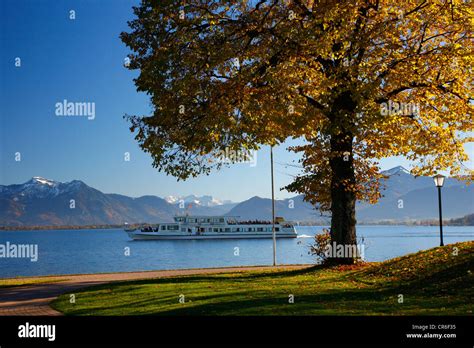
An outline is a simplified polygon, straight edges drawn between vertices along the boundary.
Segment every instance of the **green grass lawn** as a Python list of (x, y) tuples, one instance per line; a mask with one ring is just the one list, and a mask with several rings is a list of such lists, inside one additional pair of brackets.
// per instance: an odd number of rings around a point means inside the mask
[[(368, 264), (361, 266), (343, 266), (327, 268), (318, 266), (302, 270), (286, 271), (257, 271), (209, 275), (186, 276), (117, 283), (92, 287), (76, 293), (76, 304), (69, 303), (69, 295), (65, 294), (53, 302), (53, 307), (67, 315), (472, 315), (474, 299), (474, 241), (470, 241), (427, 250), (379, 263)], [(184, 295), (185, 303), (179, 303), (179, 295)], [(289, 303), (290, 295), (294, 295), (294, 303)], [(401, 294), (404, 302), (399, 303)]]

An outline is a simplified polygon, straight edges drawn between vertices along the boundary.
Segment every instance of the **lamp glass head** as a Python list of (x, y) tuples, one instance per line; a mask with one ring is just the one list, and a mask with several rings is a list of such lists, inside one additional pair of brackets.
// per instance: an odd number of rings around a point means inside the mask
[(445, 177), (445, 176), (439, 174), (433, 177), (435, 185), (438, 187), (442, 187), (444, 183)]

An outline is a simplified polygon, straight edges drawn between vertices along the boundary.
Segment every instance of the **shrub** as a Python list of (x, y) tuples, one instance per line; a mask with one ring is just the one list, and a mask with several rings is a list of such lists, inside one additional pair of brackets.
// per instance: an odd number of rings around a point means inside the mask
[(329, 229), (324, 228), (322, 232), (323, 233), (317, 234), (315, 235), (314, 240), (314, 244), (310, 246), (310, 254), (316, 256), (316, 258), (321, 262), (319, 263), (324, 263), (326, 262), (328, 258), (327, 253), (327, 249), (330, 244), (331, 240), (330, 232)]

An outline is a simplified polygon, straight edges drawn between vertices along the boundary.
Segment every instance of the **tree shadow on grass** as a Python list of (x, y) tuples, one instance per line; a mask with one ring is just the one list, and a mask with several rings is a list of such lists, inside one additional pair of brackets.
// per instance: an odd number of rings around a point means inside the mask
[[(127, 291), (126, 287), (130, 287), (146, 285), (184, 284), (183, 285), (194, 283), (226, 281), (236, 282), (249, 280), (271, 278), (283, 278), (308, 274), (310, 274), (322, 268), (318, 265), (302, 269), (282, 271), (268, 272), (262, 273), (260, 272), (253, 274), (253, 271), (247, 271), (240, 273), (218, 273), (206, 275), (197, 275), (175, 276), (129, 281), (117, 281), (105, 284), (97, 285), (81, 289), (79, 292), (87, 292), (92, 290), (96, 291), (103, 290), (107, 290), (113, 287), (115, 292), (116, 291)], [(117, 287), (122, 287), (122, 289), (118, 290)]]
[[(350, 291), (333, 291), (325, 293), (310, 295), (301, 295), (295, 294), (295, 303), (291, 304), (288, 301), (288, 295), (282, 293), (281, 296), (267, 297), (258, 296), (254, 299), (238, 299), (231, 301), (221, 301), (210, 304), (199, 304), (197, 300), (192, 307), (176, 308), (156, 313), (150, 313), (150, 315), (176, 316), (203, 315), (319, 315), (337, 315), (337, 308), (341, 307), (341, 303), (347, 305), (349, 301), (355, 304), (346, 308), (341, 308), (341, 315), (346, 313), (351, 310), (362, 311), (366, 309), (369, 311), (389, 311), (387, 304), (387, 299), (394, 293), (390, 291), (381, 291), (354, 290)], [(235, 297), (227, 294), (227, 298)]]
[[(103, 305), (99, 308), (91, 307), (80, 309), (74, 309), (74, 305), (69, 306), (67, 309), (71, 309), (66, 311), (67, 315), (81, 316), (82, 315), (98, 315), (94, 312), (103, 312), (107, 311), (118, 312), (122, 309), (126, 312), (131, 313), (137, 313), (137, 315), (157, 315), (153, 313), (140, 314), (147, 307), (158, 307), (179, 305), (178, 299), (179, 299), (178, 295), (172, 295), (170, 296), (165, 296), (152, 298), (140, 299), (113, 304)], [(230, 302), (229, 299), (242, 296), (241, 292), (235, 292), (231, 293), (221, 293), (209, 295), (198, 295), (185, 297), (187, 302), (183, 305), (183, 309), (190, 308), (194, 308), (188, 306), (201, 301), (204, 302), (210, 300), (216, 300), (225, 303)], [(63, 310), (67, 308), (63, 307), (59, 309)], [(106, 314), (98, 314), (101, 315), (108, 315)], [(136, 315), (134, 314), (126, 314), (129, 315)], [(113, 316), (118, 315), (114, 313)]]

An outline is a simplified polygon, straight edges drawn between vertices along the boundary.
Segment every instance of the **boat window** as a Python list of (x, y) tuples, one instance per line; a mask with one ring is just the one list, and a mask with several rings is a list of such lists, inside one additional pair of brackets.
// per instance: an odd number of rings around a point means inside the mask
[(207, 222), (209, 223), (211, 221), (208, 217)]
[(225, 228), (225, 232), (231, 232), (231, 229), (229, 228)]
[(257, 228), (258, 233), (259, 232), (263, 232), (263, 228)]
[(200, 220), (199, 218), (199, 222), (205, 222), (205, 219), (201, 218)]
[(275, 231), (278, 232), (279, 231), (279, 227), (275, 227)]
[(182, 233), (183, 232), (186, 232), (186, 228), (181, 228)]
[(214, 232), (218, 232), (218, 228), (214, 228)]
[(161, 230), (165, 230), (166, 228), (166, 226), (162, 225), (161, 228)]
[(168, 225), (168, 228), (166, 229), (171, 230), (178, 230), (179, 228), (179, 226), (177, 225)]
[(223, 223), (224, 222), (224, 218), (221, 218), (220, 217), (219, 222)]

